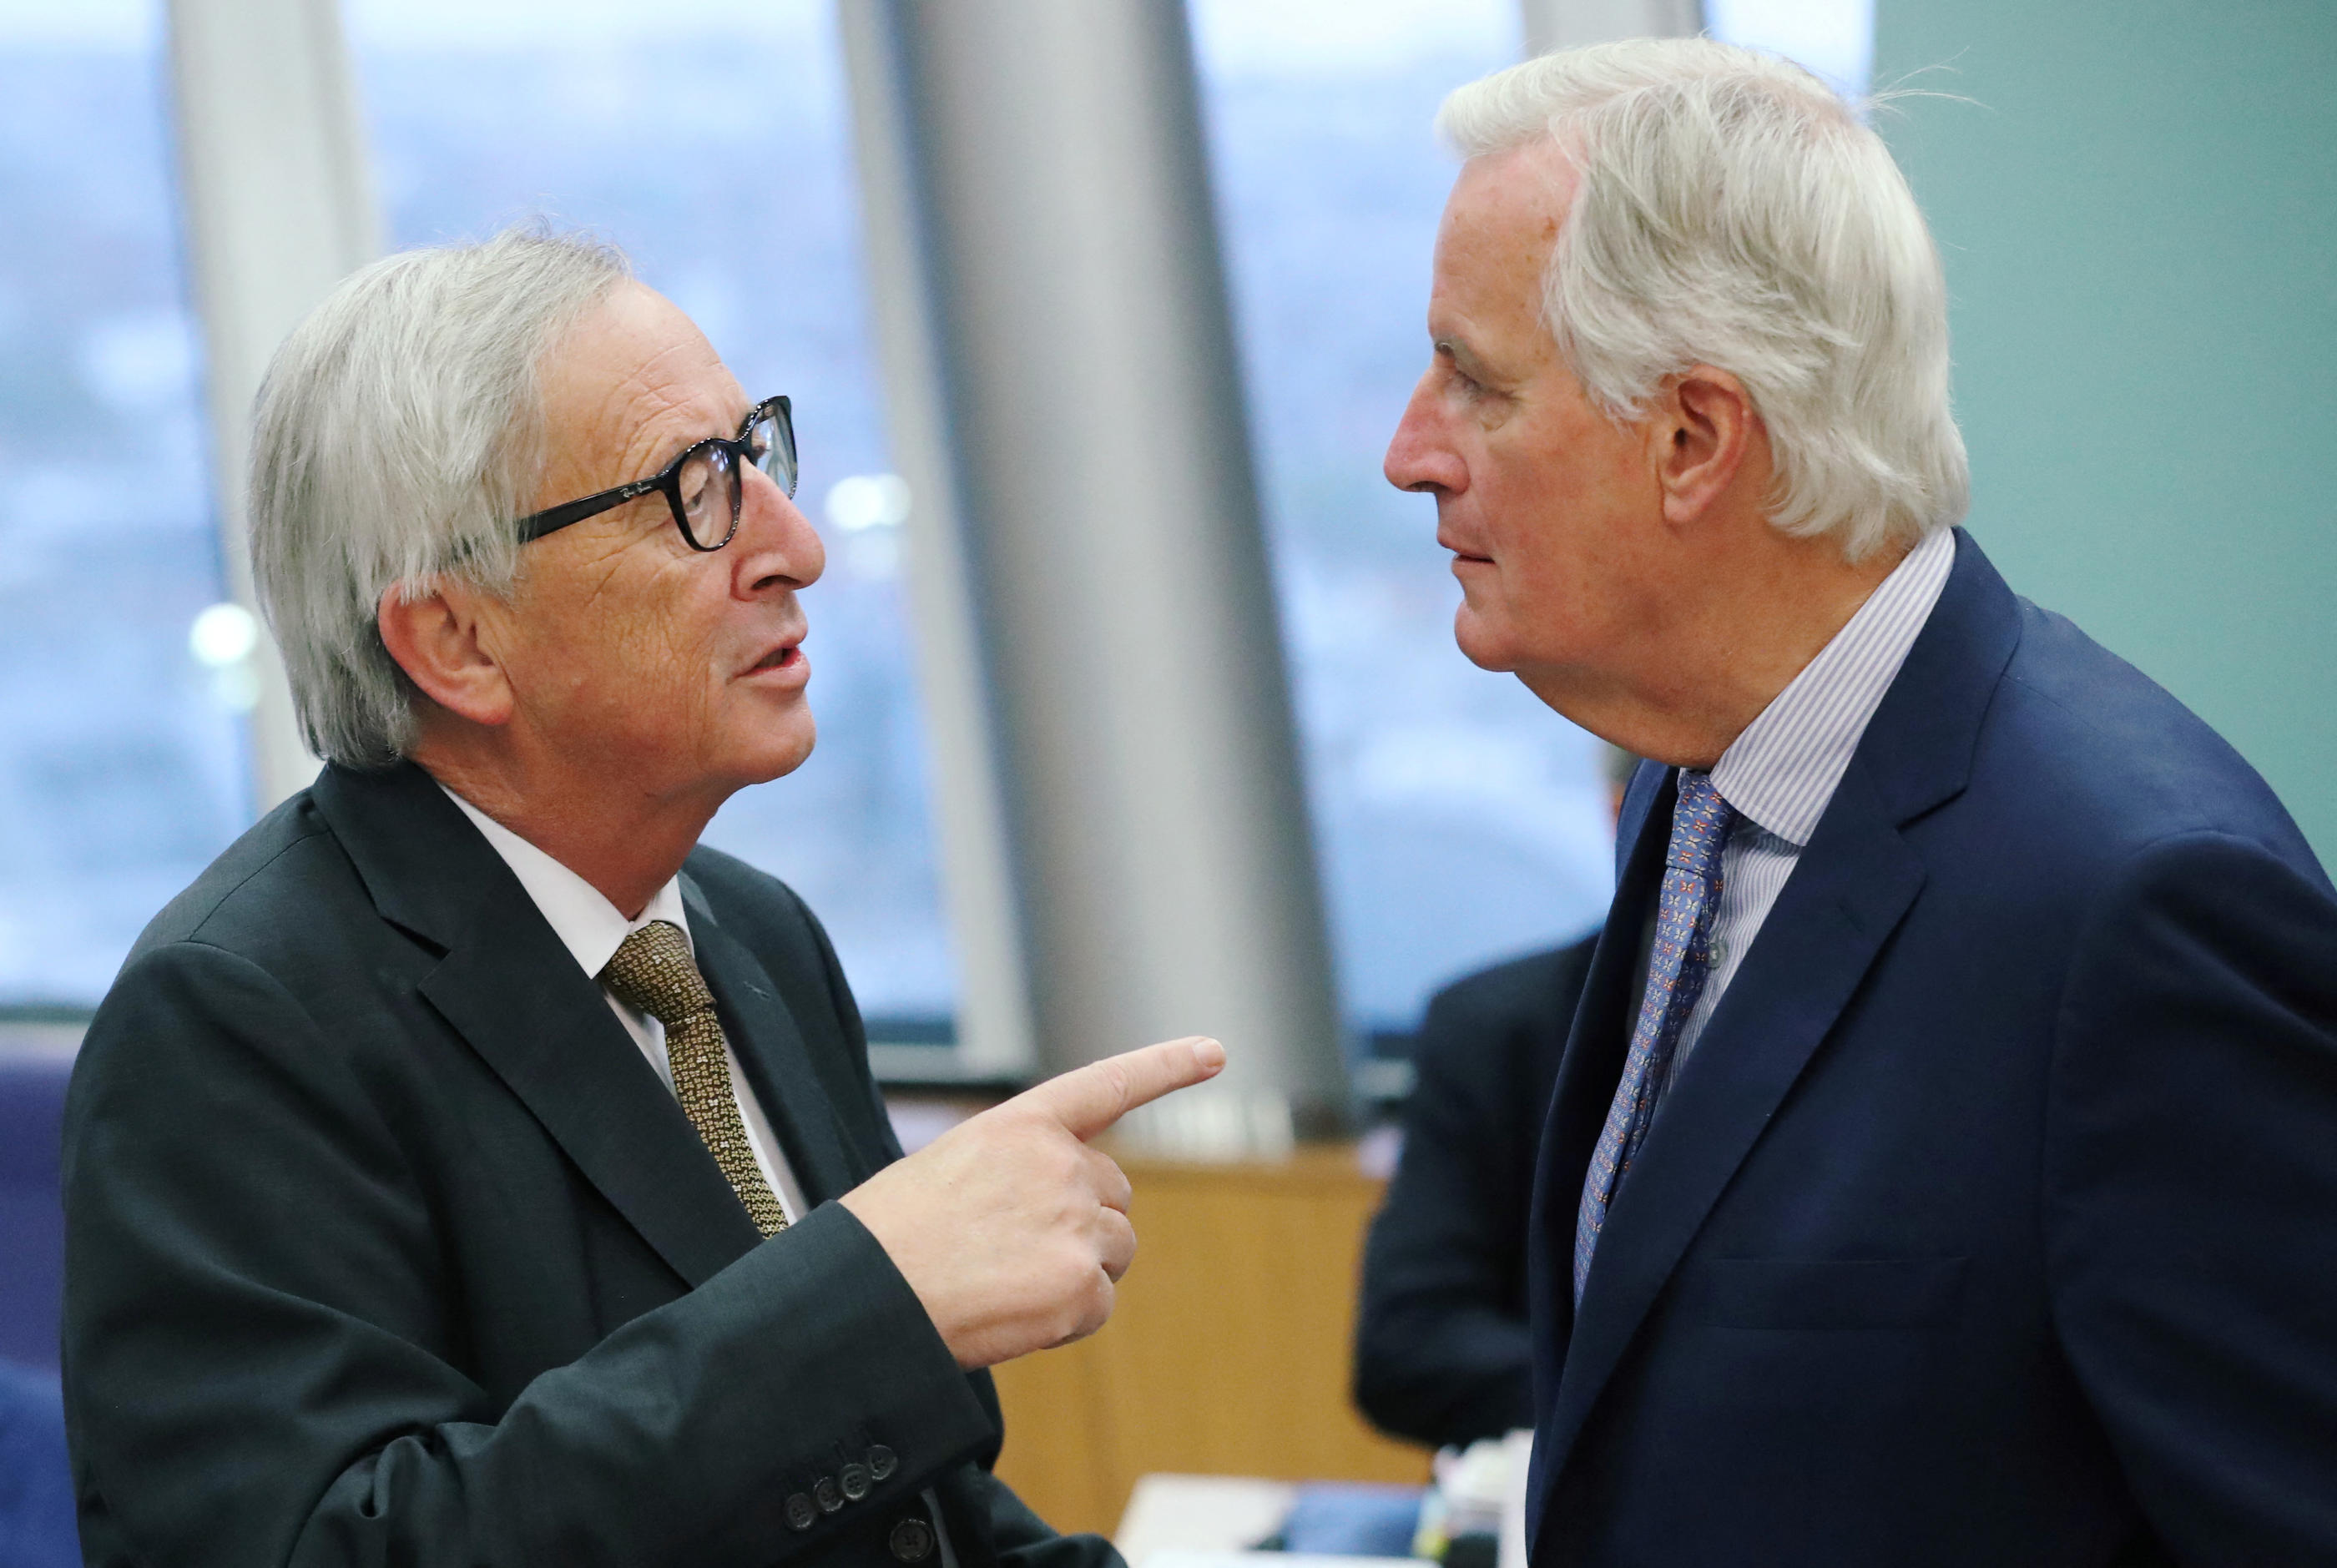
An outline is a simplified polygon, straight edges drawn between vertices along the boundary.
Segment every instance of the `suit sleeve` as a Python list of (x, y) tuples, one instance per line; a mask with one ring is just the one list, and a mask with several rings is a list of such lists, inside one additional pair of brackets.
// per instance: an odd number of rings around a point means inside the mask
[(2097, 910), (2078, 948), (2058, 1018), (2048, 1139), (2044, 1218), (2055, 1318), (2065, 1349), (2155, 1529), (2183, 1563), (2337, 1562), (2337, 1273), (2328, 1266), (2337, 1213), (2337, 900), (2313, 872), (2244, 839), (2204, 833), (2159, 842), (2139, 855)]
[(353, 1064), (273, 976), (235, 953), (182, 941), (134, 959), (93, 1023), (68, 1100), (65, 1182), (68, 1259), (64, 1330), (68, 1416), (89, 1562), (186, 1565), (452, 1563), (770, 1564), (823, 1554), (868, 1515), (856, 1510), (791, 1529), (784, 1505), (808, 1476), (832, 1471), (846, 1427), (887, 1434), (903, 1483), (941, 1473), (991, 1439), (991, 1422), (890, 1259), (846, 1210), (826, 1204), (684, 1296), (634, 1318), (575, 1361), (544, 1372), (507, 1399), (494, 1398), (462, 1371), (461, 1281), (436, 1244), (435, 1193), (419, 1177)]
[[(1060, 1534), (1026, 1506), (1006, 1485), (991, 1474), (1002, 1444), (993, 1440), (973, 1456), (974, 1465), (942, 1494), (948, 1517), (959, 1531), (977, 1533), (1001, 1562), (1021, 1568), (1125, 1568), (1120, 1556), (1107, 1540), (1095, 1534)], [(797, 909), (811, 935), (820, 961), (821, 979), (846, 1047), (840, 1055), (861, 1073), (860, 1091), (872, 1105), (877, 1146), (875, 1162), (878, 1165), (904, 1157), (885, 1105), (868, 1066), (865, 1024), (829, 939), (816, 915), (789, 890)], [(989, 1372), (981, 1370), (969, 1378), (1002, 1441), (1003, 1422)], [(960, 1562), (988, 1553), (963, 1549), (970, 1544), (961, 1544)]]
[(1531, 1342), (1521, 1297), (1530, 1154), (1542, 1105), (1521, 1105), (1505, 1068), (1526, 1022), (1475, 1002), (1465, 983), (1433, 1000), (1421, 1031), (1399, 1167), (1366, 1241), (1354, 1373), (1354, 1398), (1369, 1419), (1391, 1434), (1433, 1446), (1462, 1444), (1531, 1425)]

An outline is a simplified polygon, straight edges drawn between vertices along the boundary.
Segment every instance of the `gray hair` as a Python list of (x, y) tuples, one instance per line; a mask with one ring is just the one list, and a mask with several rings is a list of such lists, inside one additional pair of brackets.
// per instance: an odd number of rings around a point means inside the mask
[(407, 753), (416, 736), (416, 688), (382, 644), (376, 617), (382, 596), (395, 585), (415, 594), (448, 574), (503, 595), (516, 578), (519, 542), (513, 523), (530, 500), (546, 453), (539, 363), (558, 337), (631, 274), (615, 249), (577, 236), (514, 229), (481, 244), (408, 251), (373, 263), (347, 278), (276, 350), (256, 403), (249, 491), (250, 549), (258, 597), (282, 652), (302, 735), (318, 756), (358, 768), (383, 767)]
[(1544, 274), (1543, 316), (1562, 355), (1594, 402), (1618, 422), (1638, 418), (1665, 379), (1703, 363), (1737, 376), (1767, 425), (1777, 471), (1770, 519), (1794, 536), (1835, 535), (1851, 561), (1953, 525), (1968, 506), (1967, 455), (1951, 408), (1945, 289), (1938, 254), (1912, 192), (1879, 136), (1820, 79), (1787, 61), (1705, 39), (1634, 40), (1547, 54), (1457, 89), (1442, 106), (1438, 131), (1466, 158), (1550, 141), (1569, 156), (1580, 183)]

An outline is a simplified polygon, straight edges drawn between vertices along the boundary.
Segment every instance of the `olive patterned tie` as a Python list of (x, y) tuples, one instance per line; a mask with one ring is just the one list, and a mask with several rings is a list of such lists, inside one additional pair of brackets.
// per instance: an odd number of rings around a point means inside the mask
[(767, 1238), (787, 1227), (785, 1213), (756, 1163), (731, 1085), (727, 1042), (711, 995), (695, 962), (685, 933), (671, 921), (653, 920), (630, 934), (600, 974), (601, 983), (621, 1001), (660, 1021), (676, 1097), (761, 1233)]

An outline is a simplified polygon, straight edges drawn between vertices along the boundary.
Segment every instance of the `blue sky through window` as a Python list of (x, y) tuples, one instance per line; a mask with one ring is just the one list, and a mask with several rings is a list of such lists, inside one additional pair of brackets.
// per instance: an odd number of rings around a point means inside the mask
[(72, 6), (0, 8), (0, 203), (10, 218), (0, 229), (0, 1004), (94, 1003), (138, 932), (250, 819), (243, 715), (249, 693), (199, 657), (196, 619), (223, 596), (201, 397), (201, 355), (183, 272), (157, 5), (141, 0), (77, 0)]

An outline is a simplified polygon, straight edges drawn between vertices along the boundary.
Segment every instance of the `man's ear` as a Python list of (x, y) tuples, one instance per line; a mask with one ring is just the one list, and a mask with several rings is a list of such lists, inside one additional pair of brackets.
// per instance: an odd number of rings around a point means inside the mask
[(1659, 394), (1650, 432), (1660, 446), (1653, 454), (1667, 521), (1676, 526), (1692, 524), (1703, 517), (1742, 474), (1756, 445), (1766, 441), (1763, 424), (1742, 384), (1732, 374), (1699, 365), (1669, 381)]
[(410, 595), (402, 583), (386, 589), (377, 605), (376, 620), (382, 640), (391, 657), (432, 703), (474, 724), (494, 726), (508, 723), (513, 709), (513, 696), (507, 676), (484, 633), (478, 595), (465, 584), (443, 580)]

